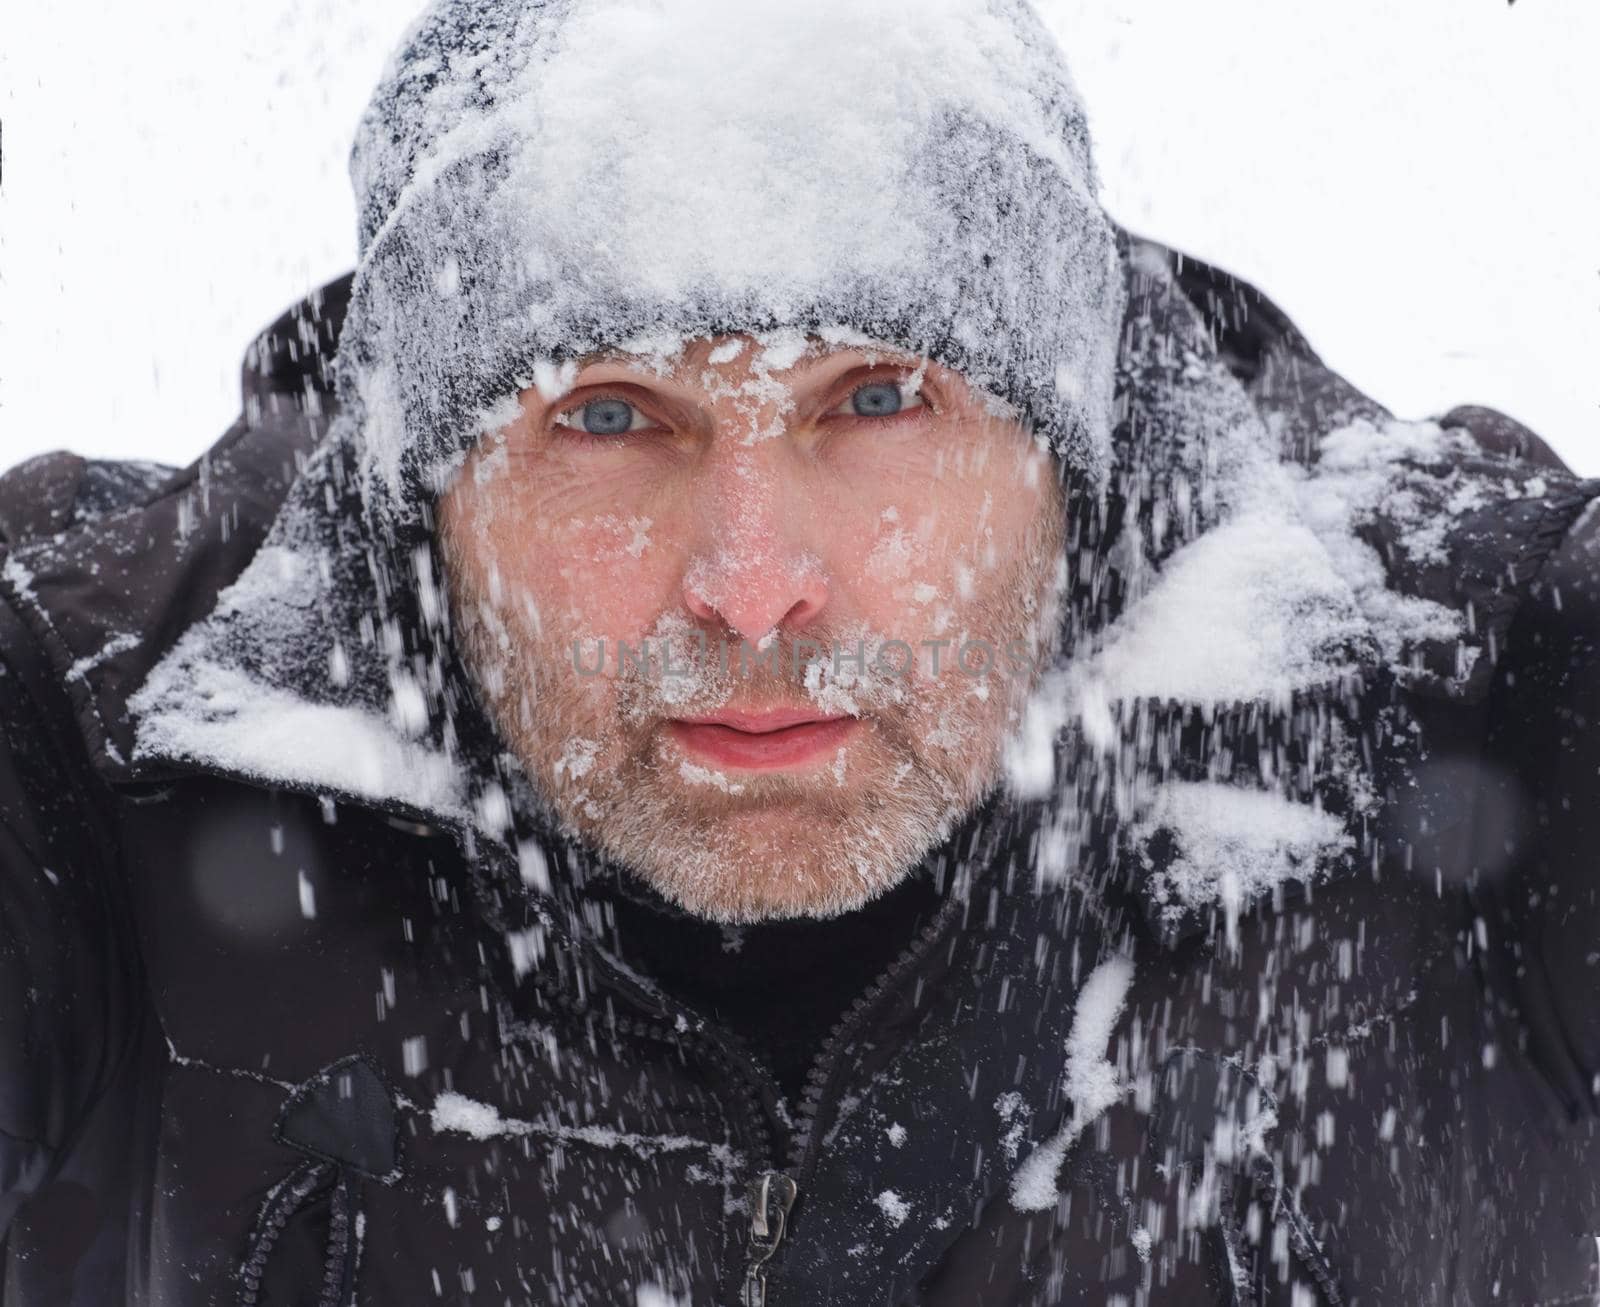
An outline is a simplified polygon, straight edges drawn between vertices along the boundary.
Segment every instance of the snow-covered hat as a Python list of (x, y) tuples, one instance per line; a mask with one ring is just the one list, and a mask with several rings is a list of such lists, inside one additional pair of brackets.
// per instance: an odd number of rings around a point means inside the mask
[(411, 519), (479, 435), (509, 420), (508, 402), (548, 367), (600, 348), (660, 348), (694, 335), (789, 329), (884, 341), (933, 357), (1004, 400), (1092, 481), (1108, 465), (1113, 385), (1124, 293), (1114, 228), (1099, 207), (1085, 115), (1058, 48), (1025, 0), (436, 0), (401, 42), (360, 124), (350, 166), (360, 209), (360, 262), (339, 360), (340, 398), (360, 452), (368, 499), (393, 526)]

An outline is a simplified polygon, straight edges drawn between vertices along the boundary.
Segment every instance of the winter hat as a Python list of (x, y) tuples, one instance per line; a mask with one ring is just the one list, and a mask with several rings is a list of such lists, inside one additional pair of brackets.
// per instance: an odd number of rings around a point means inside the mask
[(600, 347), (666, 352), (693, 335), (801, 331), (844, 342), (870, 339), (931, 356), (997, 397), (1093, 482), (1105, 474), (1124, 291), (1114, 228), (1099, 207), (1085, 115), (1056, 43), (1022, 0), (436, 0), (400, 43), (360, 123), (350, 165), (360, 211), (360, 261), (338, 359), (342, 420), (357, 449), (367, 502), (389, 531), (412, 529), (477, 437), (512, 419), (516, 393)]

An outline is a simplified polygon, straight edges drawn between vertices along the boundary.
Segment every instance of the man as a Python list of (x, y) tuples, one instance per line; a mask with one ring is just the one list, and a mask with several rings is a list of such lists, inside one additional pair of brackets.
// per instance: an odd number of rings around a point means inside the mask
[(246, 355), (242, 419), (189, 471), (48, 455), (0, 481), (0, 819), (0, 1206), (6, 1303), (661, 1304), (1467, 1303), (1577, 1301), (1596, 1286), (1595, 822), (1600, 704), (1599, 484), (1574, 479), (1535, 437), (1486, 409), (1400, 424), (1327, 370), (1284, 317), (1248, 285), (1115, 230), (1097, 207), (1083, 114), (1056, 51), (1020, 3), (440, 3), (408, 34), (364, 118), (352, 165), (361, 211), (361, 265), (281, 318)]

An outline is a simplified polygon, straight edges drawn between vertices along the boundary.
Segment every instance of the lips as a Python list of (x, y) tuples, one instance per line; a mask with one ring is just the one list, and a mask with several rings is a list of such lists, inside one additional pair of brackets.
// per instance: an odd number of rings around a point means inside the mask
[(846, 716), (824, 716), (802, 709), (784, 709), (761, 712), (723, 711), (708, 717), (675, 719), (668, 723), (669, 732), (688, 755), (719, 768), (770, 770), (798, 767), (832, 757), (861, 724), (857, 718)]

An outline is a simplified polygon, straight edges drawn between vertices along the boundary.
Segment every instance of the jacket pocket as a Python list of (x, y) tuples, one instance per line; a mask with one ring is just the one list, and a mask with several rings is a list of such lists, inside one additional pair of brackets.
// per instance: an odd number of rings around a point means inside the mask
[(362, 1056), (350, 1056), (334, 1062), (294, 1089), (279, 1114), (274, 1138), (304, 1155), (304, 1160), (268, 1194), (257, 1217), (239, 1274), (238, 1307), (350, 1307), (354, 1300), (362, 1234), (361, 1194), (365, 1182), (392, 1184), (400, 1177), (394, 1096), (375, 1066)]

